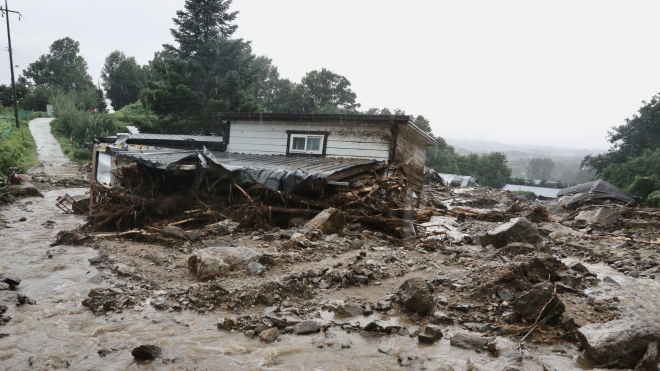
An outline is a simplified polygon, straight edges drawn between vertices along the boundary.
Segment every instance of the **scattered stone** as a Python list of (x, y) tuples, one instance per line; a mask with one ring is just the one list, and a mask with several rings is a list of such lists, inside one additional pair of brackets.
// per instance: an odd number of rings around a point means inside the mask
[(376, 309), (379, 310), (384, 311), (388, 311), (392, 308), (391, 305), (391, 301), (394, 296), (395, 295), (387, 295), (381, 298), (380, 298), (376, 304)]
[(21, 217), (20, 219), (19, 217), (19, 222), (23, 222), (27, 221), (27, 218), (25, 217)]
[(603, 278), (602, 282), (609, 285), (619, 287), (621, 286), (617, 281), (612, 278), (608, 276), (607, 276)]
[(302, 319), (296, 315), (288, 311), (270, 311), (264, 314), (264, 316), (267, 319), (273, 322), (277, 327), (282, 328), (293, 326), (303, 321)]
[(425, 326), (423, 330), (419, 334), (417, 339), (421, 342), (428, 343), (432, 343), (442, 338), (443, 335), (439, 326), (429, 324)]
[(275, 240), (279, 237), (274, 233), (270, 233), (272, 234), (264, 234), (263, 239), (264, 242), (270, 242)]
[(319, 322), (311, 320), (307, 320), (301, 322), (294, 326), (294, 333), (300, 335), (304, 334), (315, 333), (319, 331), (321, 326)]
[(96, 257), (89, 258), (88, 261), (90, 264), (94, 265), (98, 264), (102, 262), (102, 260), (101, 256), (94, 256)]
[(588, 269), (580, 262), (575, 262), (569, 266), (569, 269), (583, 274), (587, 274), (590, 273)]
[(508, 301), (510, 301), (514, 299), (514, 295), (507, 289), (504, 289), (498, 292), (498, 296), (503, 300)]
[(574, 226), (576, 227), (583, 228), (592, 225), (600, 227), (607, 227), (619, 222), (623, 221), (623, 215), (617, 211), (610, 208), (601, 207), (593, 210), (589, 210), (581, 211), (574, 219)]
[(131, 353), (134, 358), (140, 361), (153, 360), (157, 358), (161, 353), (161, 348), (157, 346), (153, 345), (142, 345), (133, 349)]
[(485, 247), (491, 244), (496, 248), (500, 248), (505, 246), (511, 242), (517, 242), (528, 243), (536, 245), (542, 243), (543, 239), (538, 231), (527, 218), (522, 217), (520, 218), (513, 218), (507, 223), (487, 232), (488, 233), (480, 238), (481, 246)]
[(215, 230), (215, 232), (220, 234), (222, 235), (227, 234), (231, 234), (239, 225), (239, 223), (230, 221), (231, 220), (225, 220), (223, 221), (217, 223), (217, 224), (210, 226), (210, 228)]
[(650, 319), (633, 320), (629, 319), (620, 319), (602, 323), (597, 323), (584, 326), (577, 331), (577, 335), (585, 350), (585, 355), (597, 364), (607, 364), (618, 360), (620, 368), (633, 367), (644, 355), (647, 350), (649, 343), (660, 341), (660, 327)]
[(363, 307), (355, 303), (341, 303), (334, 308), (334, 313), (339, 316), (352, 317), (356, 316), (360, 316), (364, 314), (364, 310)]
[(488, 344), (488, 339), (477, 335), (473, 335), (466, 333), (461, 332), (454, 335), (450, 340), (450, 345), (453, 346), (464, 349), (472, 350), (481, 349)]
[(32, 183), (28, 182), (23, 182), (20, 187), (20, 191), (24, 194), (34, 197), (41, 197), (43, 198), (44, 196)]
[(257, 262), (252, 261), (248, 263), (247, 268), (247, 269), (251, 274), (256, 275), (261, 275), (265, 274), (268, 270), (265, 266)]
[(238, 247), (211, 247), (197, 251), (189, 257), (188, 262), (189, 269), (194, 273), (199, 281), (204, 281), (225, 275), (231, 271), (241, 268), (245, 270), (250, 262), (258, 262), (262, 255), (246, 247), (240, 246)]
[(564, 303), (551, 292), (545, 290), (533, 289), (515, 299), (512, 303), (514, 309), (526, 322), (534, 323), (538, 317), (540, 321), (546, 317), (550, 316), (546, 323), (549, 324), (556, 324), (561, 315), (565, 309)]
[(434, 298), (426, 282), (420, 278), (412, 278), (407, 280), (400, 286), (398, 294), (399, 299), (405, 308), (416, 313), (426, 313), (434, 305)]
[(133, 267), (129, 266), (125, 264), (119, 263), (120, 264), (115, 264), (113, 268), (120, 276), (131, 276), (135, 274), (137, 270)]
[(263, 331), (259, 334), (259, 338), (261, 342), (268, 343), (270, 343), (276, 340), (279, 334), (279, 333), (278, 329), (274, 327), (267, 330)]
[(322, 231), (324, 235), (338, 234), (338, 235), (342, 236), (344, 227), (346, 223), (344, 212), (334, 208), (330, 208), (324, 210), (318, 214), (311, 220), (305, 224), (304, 229), (311, 231), (318, 229)]
[(184, 235), (187, 239), (191, 241), (195, 241), (202, 237), (203, 235), (204, 234), (200, 231), (196, 230), (185, 231)]
[(185, 234), (184, 230), (178, 227), (174, 226), (166, 226), (160, 231), (163, 236), (168, 237), (172, 237), (184, 239), (185, 238)]
[(312, 242), (304, 235), (300, 233), (296, 233), (291, 236), (291, 237), (287, 243), (288, 248), (301, 247), (307, 248), (312, 246)]
[(17, 278), (7, 277), (0, 277), (0, 282), (3, 282), (8, 284), (12, 286), (19, 286), (21, 282), (21, 279)]
[(23, 305), (27, 304), (32, 305), (36, 305), (36, 301), (24, 295), (18, 293), (17, 298), (18, 305)]

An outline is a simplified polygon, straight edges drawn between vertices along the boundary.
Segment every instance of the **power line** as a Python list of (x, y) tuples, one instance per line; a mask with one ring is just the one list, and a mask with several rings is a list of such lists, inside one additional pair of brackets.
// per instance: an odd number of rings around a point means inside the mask
[(32, 27), (24, 16), (23, 15), (22, 19), (39, 39), (41, 40), (48, 49), (50, 49), (50, 47), (46, 42)]
[(15, 31), (17, 32), (17, 34), (27, 45), (29, 47), (36, 53), (37, 53), (37, 57), (43, 54), (45, 54), (39, 50), (28, 40), (26, 38), (17, 28), (13, 23), (14, 22), (10, 22), (12, 26), (11, 28)]

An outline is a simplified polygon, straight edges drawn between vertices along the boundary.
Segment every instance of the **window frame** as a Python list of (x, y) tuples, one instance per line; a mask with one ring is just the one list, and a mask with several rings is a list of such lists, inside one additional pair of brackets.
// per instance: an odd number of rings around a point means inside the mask
[[(307, 131), (287, 130), (287, 141), (286, 156), (325, 156), (326, 154), (328, 137), (331, 132), (321, 131)], [(321, 141), (320, 148), (318, 151), (309, 151), (307, 147), (308, 147), (308, 139), (311, 137), (320, 137)], [(293, 150), (293, 138), (305, 138), (305, 150)]]

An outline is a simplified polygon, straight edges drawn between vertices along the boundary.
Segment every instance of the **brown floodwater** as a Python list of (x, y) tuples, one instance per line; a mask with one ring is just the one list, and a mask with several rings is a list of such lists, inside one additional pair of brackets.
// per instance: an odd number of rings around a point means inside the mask
[[(276, 343), (263, 344), (242, 334), (217, 330), (217, 318), (227, 314), (216, 311), (202, 315), (192, 312), (157, 311), (147, 303), (141, 303), (120, 313), (97, 316), (81, 305), (91, 288), (108, 285), (104, 282), (98, 284), (87, 282), (96, 272), (86, 259), (98, 255), (94, 248), (81, 246), (48, 247), (59, 230), (73, 228), (83, 222), (83, 216), (62, 214), (54, 205), (58, 196), (66, 192), (73, 196), (85, 194), (86, 188), (47, 191), (44, 198), (23, 199), (2, 209), (0, 215), (11, 228), (0, 229), (0, 236), (4, 242), (0, 251), (0, 274), (18, 277), (23, 280), (17, 291), (0, 291), (0, 304), (10, 307), (7, 314), (13, 318), (0, 332), (10, 334), (0, 340), (0, 370), (32, 370), (55, 369), (86, 370), (389, 370), (399, 369), (398, 356), (405, 356), (415, 360), (414, 369), (434, 370), (442, 366), (454, 366), (454, 370), (467, 370), (468, 358), (474, 365), (473, 369), (502, 370), (507, 363), (487, 354), (450, 347), (448, 339), (459, 328), (445, 329), (445, 338), (434, 345), (419, 344), (415, 338), (400, 335), (368, 337), (355, 333), (349, 334), (335, 326), (327, 331), (328, 340), (321, 334), (306, 336), (282, 335)], [(569, 345), (535, 349), (532, 359), (525, 361), (524, 369), (538, 369), (538, 360), (550, 357), (553, 364), (577, 365), (575, 353)], [(136, 363), (129, 352), (140, 344), (156, 344), (164, 350), (162, 356), (153, 362)], [(15, 306), (18, 292), (37, 301), (36, 305)], [(343, 343), (351, 347), (340, 349), (318, 348), (326, 340)], [(350, 322), (358, 321), (363, 325), (374, 319), (393, 322), (397, 319), (364, 317), (343, 320)], [(320, 312), (320, 321), (332, 321), (332, 314)], [(57, 221), (53, 230), (44, 226), (48, 220)], [(97, 352), (103, 349), (112, 351), (102, 358)], [(389, 354), (380, 353), (379, 348), (390, 348)], [(20, 222), (20, 217), (26, 217), (28, 221)]]

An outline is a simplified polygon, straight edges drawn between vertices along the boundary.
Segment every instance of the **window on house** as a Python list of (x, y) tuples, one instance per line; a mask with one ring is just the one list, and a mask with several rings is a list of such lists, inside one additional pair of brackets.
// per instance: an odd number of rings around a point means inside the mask
[(290, 144), (289, 153), (300, 154), (323, 154), (324, 135), (304, 134), (290, 134)]

